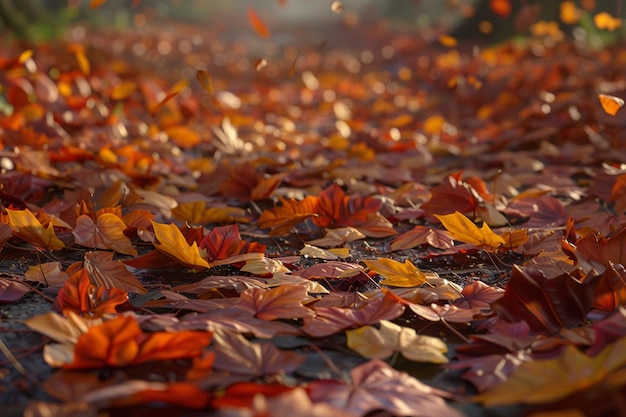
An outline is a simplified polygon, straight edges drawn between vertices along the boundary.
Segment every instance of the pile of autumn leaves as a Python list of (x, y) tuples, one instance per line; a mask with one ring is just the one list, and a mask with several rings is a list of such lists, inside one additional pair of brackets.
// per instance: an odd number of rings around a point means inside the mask
[[(441, 396), (461, 400), (453, 395), (435, 390), (379, 360), (399, 354), (412, 361), (446, 364), (448, 345), (439, 338), (425, 336), (392, 322), (408, 310), (418, 319), (451, 327), (474, 323), (483, 331), (456, 348), (457, 361), (448, 366), (467, 370), (465, 375), (482, 393), (474, 399), (489, 405), (556, 403), (587, 407), (576, 397), (583, 388), (597, 396), (623, 389), (624, 346), (626, 286), (622, 244), (626, 229), (609, 237), (578, 233), (572, 220), (561, 238), (561, 255), (537, 256), (525, 268), (515, 266), (505, 292), (477, 281), (462, 289), (433, 273), (423, 272), (407, 260), (403, 263), (384, 257), (353, 263), (342, 261), (345, 243), (382, 230), (388, 221), (380, 215), (381, 199), (350, 197), (335, 183), (313, 198), (281, 200), (281, 205), (264, 211), (257, 220), (275, 235), (284, 235), (307, 222), (328, 228), (327, 236), (307, 243), (300, 254), (324, 261), (308, 268), (296, 268), (298, 257), (267, 258), (264, 245), (241, 238), (237, 224), (207, 228), (158, 223), (144, 218), (142, 237), (153, 242), (154, 249), (138, 257), (131, 239), (139, 239), (139, 222), (122, 215), (119, 208), (90, 211), (86, 205), (75, 205), (75, 227), (41, 210), (34, 214), (28, 209), (7, 209), (0, 224), (4, 244), (30, 244), (38, 250), (62, 251), (67, 242), (91, 249), (82, 260), (64, 269), (59, 262), (42, 263), (27, 271), (26, 280), (59, 288), (54, 312), (26, 320), (26, 325), (56, 341), (43, 349), (48, 364), (69, 371), (101, 369), (122, 369), (156, 361), (189, 359), (181, 380), (166, 383), (133, 379), (89, 385), (78, 392), (70, 388), (86, 384), (85, 373), (57, 373), (46, 385), (64, 404), (32, 403), (33, 413), (53, 409), (58, 415), (81, 406), (90, 410), (160, 401), (193, 408), (261, 407), (255, 411), (307, 406), (309, 415), (322, 415), (330, 411), (357, 416), (379, 408), (393, 414), (455, 415)], [(420, 226), (394, 239), (391, 244), (439, 246), (441, 253), (488, 251), (494, 258), (504, 251), (520, 251), (529, 240), (528, 230), (504, 228), (497, 234), (484, 222), (481, 228), (461, 212), (434, 216), (444, 228)], [(350, 380), (315, 380), (303, 385), (289, 385), (283, 377), (296, 373), (306, 358), (295, 351), (280, 349), (268, 339), (282, 334), (306, 338), (303, 347), (344, 331), (349, 348), (371, 361), (352, 370)], [(148, 293), (131, 270), (173, 270), (209, 271), (203, 281)], [(471, 185), (455, 175), (433, 190), (434, 199), (442, 189), (457, 189), (458, 193), (444, 193), (460, 207), (466, 191), (484, 208), (489, 205)], [(339, 290), (340, 282), (366, 283), (379, 275), (382, 289), (359, 292)], [(209, 272), (221, 265), (230, 265), (244, 274), (217, 277)], [(193, 313), (157, 315), (138, 314), (153, 307)], [(114, 252), (132, 256), (124, 261), (114, 260)], [(243, 335), (250, 335), (261, 340), (251, 341)]]

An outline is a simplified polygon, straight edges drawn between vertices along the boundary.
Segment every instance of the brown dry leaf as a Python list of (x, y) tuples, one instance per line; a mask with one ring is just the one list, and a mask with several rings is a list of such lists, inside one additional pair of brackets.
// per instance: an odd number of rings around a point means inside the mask
[(452, 237), (445, 231), (424, 226), (418, 225), (411, 230), (396, 237), (390, 242), (390, 250), (395, 251), (409, 249), (425, 244), (442, 249), (447, 249), (453, 247), (454, 243)]
[(28, 281), (38, 282), (50, 286), (62, 286), (69, 276), (64, 270), (63, 272), (60, 262), (47, 262), (39, 265), (31, 266), (25, 273), (25, 279)]
[(0, 302), (4, 303), (7, 302), (14, 302), (19, 300), (26, 294), (31, 291), (30, 287), (18, 281), (4, 278), (0, 278)]
[(255, 288), (248, 289), (241, 293), (236, 305), (240, 308), (250, 311), (256, 317), (264, 320), (289, 319), (308, 317), (313, 316), (313, 311), (303, 305), (303, 302), (309, 298), (305, 287), (300, 285), (283, 285), (269, 290)]
[(95, 286), (111, 289), (116, 288), (128, 292), (146, 293), (146, 290), (134, 274), (129, 271), (124, 263), (118, 260), (113, 260), (113, 253), (104, 251), (88, 252), (84, 257), (84, 267), (87, 271), (90, 279)]
[(397, 371), (383, 361), (377, 360), (372, 360), (364, 364), (357, 366), (350, 371), (351, 382), (347, 383), (343, 380), (319, 380), (311, 382), (309, 388), (309, 395), (314, 402), (325, 402), (348, 412), (352, 412), (359, 416), (364, 416), (375, 410), (383, 410), (392, 415), (415, 415), (417, 409), (422, 416), (436, 416), (459, 417), (463, 414), (447, 404), (444, 399), (438, 396), (440, 392), (403, 372)]
[(123, 220), (113, 213), (103, 213), (97, 215), (95, 224), (90, 215), (80, 215), (76, 220), (76, 225), (72, 233), (74, 235), (76, 243), (83, 246), (96, 249), (109, 249), (124, 254), (137, 256), (138, 252), (124, 233), (127, 227)]
[(245, 210), (237, 207), (206, 207), (206, 203), (202, 201), (185, 203), (180, 204), (172, 210), (172, 214), (175, 218), (186, 222), (192, 225), (202, 225), (212, 223), (232, 223), (234, 222), (245, 223), (249, 222)]
[(311, 245), (325, 247), (333, 247), (340, 246), (346, 243), (362, 239), (364, 239), (366, 236), (354, 227), (345, 227), (343, 228), (337, 228), (328, 230), (323, 238), (315, 239), (307, 242)]
[(604, 349), (596, 357), (590, 357), (581, 352), (574, 346), (570, 345), (566, 346), (560, 355), (554, 359), (544, 360), (536, 360), (522, 363), (506, 381), (481, 394), (473, 399), (490, 407), (514, 404), (539, 404), (553, 402), (576, 393), (596, 389), (609, 389), (611, 375), (626, 364), (626, 336), (618, 340)]
[(227, 372), (252, 377), (259, 377), (293, 372), (298, 369), (304, 361), (304, 357), (293, 352), (280, 350), (273, 343), (254, 343), (249, 341), (240, 334), (228, 331), (216, 331), (213, 338), (215, 357), (214, 368)]
[(302, 330), (309, 335), (315, 337), (325, 337), (349, 328), (370, 324), (376, 324), (381, 320), (392, 320), (400, 316), (404, 310), (404, 306), (399, 301), (399, 299), (387, 291), (383, 296), (369, 301), (363, 306), (357, 309), (349, 308), (323, 307), (314, 307), (315, 317), (305, 317)]

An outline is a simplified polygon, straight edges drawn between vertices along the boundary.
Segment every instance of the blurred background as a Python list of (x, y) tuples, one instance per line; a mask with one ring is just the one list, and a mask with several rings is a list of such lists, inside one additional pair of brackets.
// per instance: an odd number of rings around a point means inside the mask
[[(251, 5), (268, 25), (278, 28), (277, 33), (291, 31), (295, 28), (302, 30), (319, 29), (328, 25), (366, 23), (384, 19), (399, 27), (407, 27), (449, 33), (457, 37), (497, 41), (516, 35), (524, 35), (533, 23), (539, 21), (558, 21), (564, 3), (571, 3), (582, 10), (605, 11), (618, 18), (624, 19), (624, 9), (622, 0), (537, 1), (531, 0), (347, 0), (339, 1), (321, 0), (79, 0), (0, 0), (0, 27), (5, 34), (23, 39), (38, 39), (59, 36), (71, 24), (81, 22), (96, 26), (125, 27), (146, 23), (157, 25), (173, 21), (220, 26), (225, 31), (235, 33), (246, 19), (245, 12)], [(564, 32), (571, 32), (571, 27), (561, 21)], [(331, 7), (338, 13), (331, 13)]]

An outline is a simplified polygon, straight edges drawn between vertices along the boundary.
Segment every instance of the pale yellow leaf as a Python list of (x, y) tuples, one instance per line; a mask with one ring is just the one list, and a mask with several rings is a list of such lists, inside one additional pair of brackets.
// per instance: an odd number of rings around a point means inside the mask
[(387, 258), (381, 258), (376, 260), (366, 260), (362, 261), (369, 269), (384, 277), (384, 280), (380, 284), (398, 287), (412, 287), (419, 286), (426, 282), (426, 275), (408, 260), (403, 263)]

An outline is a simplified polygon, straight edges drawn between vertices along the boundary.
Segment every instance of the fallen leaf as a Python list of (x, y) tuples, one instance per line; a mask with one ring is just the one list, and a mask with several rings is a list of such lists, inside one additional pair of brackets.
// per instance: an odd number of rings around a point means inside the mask
[(116, 318), (106, 321), (100, 325), (90, 327), (87, 332), (80, 336), (74, 348), (74, 357), (72, 362), (65, 365), (64, 369), (90, 369), (111, 366), (126, 366), (149, 361), (173, 359), (191, 358), (200, 356), (211, 340), (211, 333), (194, 331), (143, 333), (136, 320), (130, 316), (117, 316)]
[(152, 223), (157, 241), (155, 244), (156, 249), (172, 258), (181, 264), (193, 268), (198, 268), (207, 269), (210, 267), (207, 261), (201, 254), (197, 244), (194, 242), (189, 245), (177, 226), (173, 224), (162, 224), (152, 221)]
[(177, 219), (185, 221), (191, 225), (203, 225), (211, 223), (227, 223), (240, 222), (247, 223), (246, 211), (237, 207), (207, 207), (205, 202), (201, 201), (182, 203), (172, 209), (172, 215)]
[(36, 217), (32, 213), (29, 209), (21, 210), (15, 210), (7, 209), (11, 225), (14, 227), (13, 234), (17, 237), (26, 241), (38, 247), (53, 250), (62, 250), (66, 245), (56, 236), (51, 223), (45, 229)]
[(403, 263), (387, 258), (380, 258), (376, 260), (363, 260), (362, 262), (372, 271), (382, 276), (385, 279), (379, 283), (382, 285), (386, 285), (398, 287), (416, 287), (426, 283), (426, 275), (411, 263), (408, 259)]
[(251, 288), (244, 291), (237, 302), (235, 306), (249, 311), (256, 317), (263, 320), (290, 319), (308, 317), (313, 315), (313, 311), (309, 308), (305, 307), (303, 303), (308, 297), (305, 287), (298, 285), (284, 285), (268, 290), (257, 288)]
[(453, 238), (445, 231), (419, 225), (408, 231), (394, 238), (390, 243), (390, 250), (395, 251), (410, 249), (425, 244), (442, 249), (447, 249), (454, 246)]
[(480, 229), (474, 223), (461, 213), (457, 211), (455, 213), (446, 215), (435, 215), (442, 223), (453, 239), (464, 242), (481, 246), (485, 246), (494, 249), (506, 244), (503, 238), (492, 231), (485, 222)]
[(105, 249), (113, 250), (119, 253), (136, 256), (138, 253), (128, 238), (124, 233), (127, 227), (123, 220), (113, 213), (96, 214), (96, 220), (95, 224), (90, 215), (81, 215), (76, 220), (76, 225), (72, 233), (77, 244), (90, 248)]
[(215, 355), (215, 368), (237, 374), (253, 377), (290, 373), (298, 369), (304, 361), (305, 357), (293, 352), (280, 350), (273, 343), (254, 343), (249, 341), (240, 334), (226, 331), (217, 331), (214, 336), (213, 344)]
[(351, 308), (323, 307), (313, 307), (316, 316), (311, 317), (305, 317), (302, 330), (309, 335), (315, 337), (325, 337), (346, 329), (370, 324), (372, 325), (376, 324), (381, 320), (392, 320), (400, 316), (404, 310), (404, 306), (398, 302), (398, 298), (386, 292), (383, 296), (369, 301), (363, 306), (357, 309)]
[(397, 371), (384, 362), (377, 360), (372, 360), (355, 368), (350, 371), (351, 382), (347, 383), (339, 380), (319, 380), (311, 382), (309, 386), (309, 395), (314, 403), (323, 402), (363, 417), (373, 410), (383, 410), (393, 415), (411, 415), (460, 417), (462, 414), (446, 404), (444, 400), (437, 395), (438, 391), (403, 372)]
[(364, 326), (357, 329), (346, 331), (348, 347), (368, 359), (384, 359), (399, 351), (404, 357), (412, 361), (442, 364), (449, 362), (445, 354), (448, 349), (446, 344), (441, 339), (423, 335), (418, 335), (414, 329), (400, 326), (386, 320), (381, 320), (378, 328), (371, 326)]
[(14, 302), (19, 300), (26, 294), (31, 291), (30, 287), (18, 281), (4, 278), (0, 278), (0, 302), (4, 303), (9, 302)]
[(539, 404), (553, 402), (579, 392), (596, 389), (606, 389), (606, 379), (626, 363), (626, 356), (624, 352), (626, 348), (626, 338), (622, 338), (607, 347), (595, 357), (590, 357), (579, 351), (575, 346), (567, 345), (557, 358), (546, 360), (536, 360), (522, 363), (507, 380), (473, 399), (489, 407), (513, 404)]
[(102, 251), (88, 252), (84, 257), (84, 267), (87, 271), (92, 282), (95, 286), (111, 289), (116, 288), (128, 292), (146, 293), (146, 290), (135, 275), (129, 271), (125, 265), (120, 260), (113, 260), (113, 253)]
[(116, 288), (107, 289), (105, 287), (93, 285), (89, 277), (86, 269), (82, 268), (71, 275), (67, 280), (59, 292), (57, 300), (60, 309), (66, 316), (68, 311), (93, 318), (97, 318), (108, 313), (116, 313), (117, 306), (126, 303), (128, 296), (127, 292)]
[(296, 200), (287, 200), (280, 197), (281, 206), (265, 210), (263, 212), (257, 221), (257, 225), (261, 228), (269, 228), (271, 236), (278, 236), (287, 234), (298, 224), (309, 218), (319, 215), (315, 212), (317, 203), (317, 197), (309, 196), (300, 201)]

